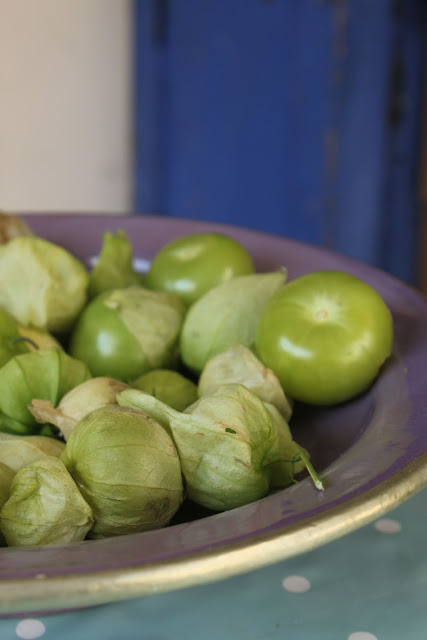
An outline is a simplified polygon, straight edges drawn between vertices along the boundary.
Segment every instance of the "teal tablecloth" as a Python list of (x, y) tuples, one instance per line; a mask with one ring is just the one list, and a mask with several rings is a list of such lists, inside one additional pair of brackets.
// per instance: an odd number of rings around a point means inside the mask
[(306, 554), (251, 573), (208, 585), (74, 612), (28, 618), (0, 619), (0, 640), (42, 638), (46, 640), (337, 640), (427, 640), (427, 489), (383, 518), (339, 540)]

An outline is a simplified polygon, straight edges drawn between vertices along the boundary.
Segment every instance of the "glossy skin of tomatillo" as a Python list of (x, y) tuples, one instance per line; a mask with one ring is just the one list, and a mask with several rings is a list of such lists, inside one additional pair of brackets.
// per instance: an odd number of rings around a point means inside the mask
[(155, 256), (146, 275), (145, 286), (150, 288), (174, 293), (179, 296), (185, 304), (190, 305), (211, 288), (236, 276), (254, 273), (254, 267), (251, 257), (247, 251), (239, 242), (227, 235), (212, 232), (187, 235), (177, 239), (164, 246)]
[(276, 374), (287, 394), (295, 399), (309, 404), (330, 405), (348, 400), (368, 388), (377, 376), (381, 366), (391, 353), (393, 344), (393, 324), (390, 311), (381, 297), (371, 286), (352, 275), (339, 271), (319, 271), (305, 275), (290, 282), (272, 299), (263, 312), (257, 330), (255, 350), (260, 360)]

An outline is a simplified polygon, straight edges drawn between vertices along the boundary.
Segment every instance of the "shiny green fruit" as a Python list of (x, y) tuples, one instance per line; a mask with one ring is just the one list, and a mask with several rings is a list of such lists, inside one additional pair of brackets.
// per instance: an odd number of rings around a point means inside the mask
[(339, 271), (317, 271), (298, 278), (288, 284), (272, 298), (263, 311), (257, 330), (255, 350), (260, 360), (276, 374), (286, 393), (297, 400), (312, 404), (328, 405), (346, 401), (368, 388), (376, 377), (382, 365), (392, 352), (393, 340), (393, 323), (391, 314), (385, 302), (374, 288), (351, 274)]

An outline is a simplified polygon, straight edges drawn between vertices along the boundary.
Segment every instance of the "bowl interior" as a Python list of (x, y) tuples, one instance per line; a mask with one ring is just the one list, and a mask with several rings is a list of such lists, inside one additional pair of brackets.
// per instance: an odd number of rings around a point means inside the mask
[(102, 571), (128, 566), (145, 566), (151, 563), (175, 561), (202, 553), (213, 553), (231, 545), (267, 537), (363, 495), (406, 467), (427, 449), (427, 433), (423, 427), (427, 411), (425, 378), (423, 374), (427, 348), (427, 305), (420, 295), (392, 277), (366, 265), (326, 250), (268, 234), (222, 225), (151, 216), (126, 217), (89, 215), (32, 215), (25, 218), (36, 233), (65, 247), (87, 264), (100, 251), (103, 232), (124, 229), (129, 235), (137, 258), (149, 261), (164, 244), (179, 236), (202, 231), (219, 231), (233, 236), (251, 251), (258, 271), (270, 271), (286, 265), (290, 279), (318, 269), (341, 269), (358, 276), (376, 288), (392, 310), (395, 328), (395, 345), (393, 354), (370, 390), (352, 401), (333, 408), (319, 408), (297, 405), (291, 423), (294, 438), (309, 450), (315, 467), (320, 471), (326, 487), (325, 492), (317, 492), (309, 478), (256, 502), (229, 512), (214, 514), (187, 504), (177, 515), (171, 526), (161, 530), (100, 541), (90, 541), (65, 547), (46, 547), (35, 549), (3, 549), (0, 558), (0, 578), (33, 578), (40, 574), (53, 576)]

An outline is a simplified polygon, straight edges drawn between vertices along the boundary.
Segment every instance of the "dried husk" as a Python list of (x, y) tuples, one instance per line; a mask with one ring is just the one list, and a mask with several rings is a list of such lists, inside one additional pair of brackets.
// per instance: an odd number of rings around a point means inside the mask
[(33, 399), (28, 408), (38, 423), (43, 424), (47, 423), (55, 425), (61, 432), (63, 438), (67, 441), (72, 431), (78, 422), (89, 413), (99, 408), (116, 403), (116, 394), (129, 386), (125, 383), (108, 377), (96, 377), (88, 380), (75, 387), (62, 398), (56, 409), (51, 401), (39, 399)]

